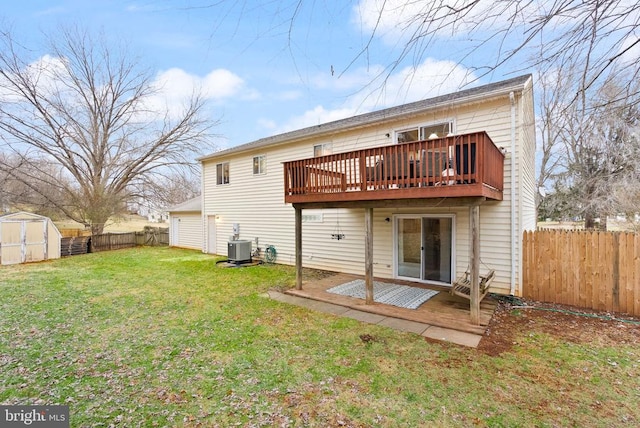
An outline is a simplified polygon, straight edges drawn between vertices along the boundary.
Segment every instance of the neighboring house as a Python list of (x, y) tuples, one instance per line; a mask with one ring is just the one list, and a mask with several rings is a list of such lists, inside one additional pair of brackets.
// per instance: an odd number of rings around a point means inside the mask
[(26, 212), (18, 212), (9, 214), (0, 215), (0, 265), (5, 265), (40, 261), (60, 258), (60, 243), (61, 235), (58, 229), (48, 217)]
[(276, 248), (278, 263), (297, 265), (300, 286), (301, 266), (383, 278), (396, 278), (448, 286), (467, 270), (481, 273), (490, 269), (496, 272), (491, 291), (517, 295), (522, 293), (521, 246), (523, 231), (536, 228), (534, 159), (535, 152), (534, 102), (532, 76), (527, 75), (499, 82), (265, 138), (202, 157), (202, 215), (205, 234), (203, 252), (226, 255), (228, 238), (236, 234), (262, 248), (269, 244)]
[(199, 196), (183, 203), (167, 209), (168, 213), (170, 234), (169, 235), (169, 246), (198, 249), (203, 249), (203, 233), (201, 203), (201, 197)]
[(168, 221), (169, 216), (169, 212), (151, 208), (147, 211), (147, 214), (146, 216), (148, 221), (152, 223), (163, 223), (167, 221)]
[(142, 199), (137, 202), (133, 202), (129, 203), (128, 207), (129, 213), (134, 213), (142, 217), (146, 217), (148, 222), (155, 223), (163, 223), (168, 221), (169, 214), (166, 210), (161, 208), (157, 208), (153, 206), (149, 203)]
[(169, 220), (169, 214), (166, 210), (162, 209), (156, 208), (149, 206), (140, 205), (137, 211), (137, 214), (143, 217), (146, 217), (148, 222), (155, 223), (163, 223)]

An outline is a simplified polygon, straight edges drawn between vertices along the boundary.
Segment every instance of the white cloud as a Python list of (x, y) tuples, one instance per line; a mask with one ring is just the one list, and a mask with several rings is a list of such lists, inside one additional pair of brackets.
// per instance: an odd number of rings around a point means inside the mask
[(417, 66), (408, 66), (388, 76), (382, 85), (375, 91), (362, 91), (351, 98), (349, 102), (355, 106), (360, 106), (366, 110), (389, 107), (458, 91), (476, 79), (472, 72), (454, 61), (440, 60), (428, 58)]
[(172, 68), (159, 73), (152, 84), (157, 92), (147, 103), (148, 108), (153, 111), (161, 111), (168, 110), (171, 117), (179, 117), (183, 110), (185, 105), (194, 94), (200, 93), (205, 100), (216, 102), (220, 102), (236, 96), (255, 96), (255, 92), (247, 91), (244, 95), (244, 81), (237, 75), (226, 69), (215, 69), (203, 77), (188, 73), (180, 68)]
[[(390, 75), (382, 86), (374, 90), (365, 86), (367, 82), (363, 77), (367, 74), (362, 70), (357, 70), (351, 75), (345, 76), (346, 81), (350, 82), (355, 93), (341, 107), (334, 109), (327, 109), (323, 106), (318, 105), (298, 116), (293, 117), (282, 126), (273, 129), (279, 132), (283, 132), (320, 124), (384, 108), (455, 92), (474, 81), (476, 77), (468, 70), (462, 66), (452, 61), (441, 61), (429, 58), (417, 67), (405, 67), (397, 73)], [(331, 88), (326, 80), (320, 79), (314, 82), (322, 88)], [(382, 67), (373, 67), (377, 71)], [(343, 85), (336, 83), (337, 87)], [(359, 87), (359, 91), (354, 90)]]
[[(27, 65), (25, 73), (32, 82), (36, 82), (39, 91), (48, 96), (56, 92), (64, 92), (65, 86), (60, 87), (58, 83), (61, 79), (65, 79), (68, 75), (66, 71), (64, 60), (60, 58), (49, 55), (44, 55), (37, 60)], [(7, 102), (21, 101), (24, 97), (20, 94), (16, 94), (8, 89), (13, 86), (9, 84), (0, 83), (0, 99)]]
[(275, 129), (276, 133), (281, 133), (286, 132), (333, 121), (353, 116), (356, 112), (356, 110), (352, 108), (346, 108), (330, 110), (326, 110), (323, 106), (318, 105), (314, 108), (303, 113), (302, 115), (294, 117), (289, 120), (282, 126)]
[(632, 65), (637, 64), (640, 60), (640, 38), (637, 34), (632, 34), (624, 39), (618, 52), (621, 56), (620, 61), (623, 65)]
[[(243, 79), (229, 70), (216, 68), (203, 77), (189, 73), (179, 68), (171, 68), (157, 74), (150, 86), (156, 91), (152, 96), (144, 100), (145, 120), (151, 120), (159, 114), (169, 113), (170, 118), (180, 117), (184, 110), (185, 106), (194, 95), (200, 94), (204, 100), (219, 103), (235, 97), (240, 97), (244, 99), (255, 99), (260, 95), (257, 91), (246, 88)], [(69, 89), (60, 82), (68, 79), (64, 59), (49, 55), (45, 55), (28, 65), (26, 71), (44, 94), (63, 94)], [(0, 100), (7, 102), (14, 102), (23, 98), (7, 89), (10, 85), (0, 84)], [(71, 94), (68, 103), (74, 98)]]
[[(427, 32), (428, 37), (438, 37), (451, 38), (474, 30), (500, 27), (515, 17), (524, 19), (526, 8), (528, 12), (538, 10), (540, 4), (536, 1), (523, 6), (518, 2), (499, 3), (486, 1), (478, 2), (474, 0), (454, 0), (444, 3), (437, 0), (416, 1), (396, 0), (360, 0), (353, 10), (355, 23), (368, 32), (375, 31), (378, 36), (390, 43), (397, 43), (406, 38), (414, 36), (418, 26), (423, 26), (422, 30)], [(453, 14), (453, 10), (464, 11)]]
[(228, 70), (224, 69), (215, 69), (203, 77), (188, 73), (180, 68), (172, 68), (158, 74), (153, 84), (165, 97), (172, 100), (187, 99), (196, 91), (201, 91), (205, 99), (214, 100), (221, 100), (238, 94), (243, 88), (244, 82), (241, 78)]

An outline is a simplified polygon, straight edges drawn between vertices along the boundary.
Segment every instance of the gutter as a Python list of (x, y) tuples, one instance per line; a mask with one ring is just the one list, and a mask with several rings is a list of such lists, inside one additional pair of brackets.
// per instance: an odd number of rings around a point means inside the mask
[(515, 209), (516, 187), (515, 172), (516, 136), (516, 111), (515, 96), (513, 91), (510, 91), (509, 96), (511, 107), (511, 124), (510, 147), (511, 156), (510, 169), (510, 203), (511, 219), (510, 223), (511, 241), (511, 267), (510, 290), (510, 295), (515, 295), (516, 279), (516, 266), (515, 262), (516, 252), (516, 216)]
[[(521, 76), (505, 81), (481, 86), (432, 98), (349, 117), (342, 119), (263, 138), (216, 152), (198, 158), (195, 160), (202, 163), (218, 158), (234, 154), (272, 147), (293, 142), (322, 137), (349, 130), (359, 129), (387, 123), (416, 115), (421, 115), (431, 111), (484, 101), (497, 97), (501, 97), (510, 92), (521, 90), (531, 76)], [(526, 77), (526, 81), (521, 81)]]

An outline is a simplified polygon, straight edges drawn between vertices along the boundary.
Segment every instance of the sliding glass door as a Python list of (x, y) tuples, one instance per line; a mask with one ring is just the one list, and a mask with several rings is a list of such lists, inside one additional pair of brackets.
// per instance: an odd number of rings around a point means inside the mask
[(453, 245), (453, 216), (403, 216), (395, 217), (395, 268), (397, 277), (425, 281), (429, 281), (450, 284), (452, 279)]

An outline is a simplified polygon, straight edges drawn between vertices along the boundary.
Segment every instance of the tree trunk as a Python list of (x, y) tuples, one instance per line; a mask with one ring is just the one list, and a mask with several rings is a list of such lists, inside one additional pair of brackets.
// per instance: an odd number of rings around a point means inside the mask
[(603, 231), (607, 231), (607, 215), (603, 213), (600, 216), (600, 222), (598, 228)]
[(595, 217), (593, 212), (589, 211), (585, 213), (585, 217), (584, 228), (586, 230), (591, 230), (595, 229)]

